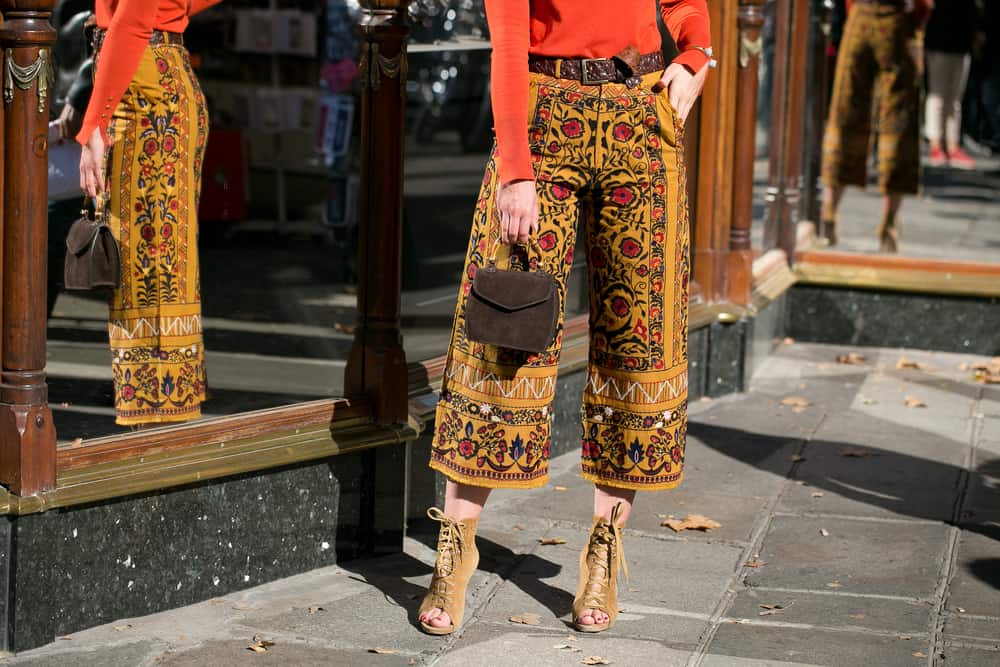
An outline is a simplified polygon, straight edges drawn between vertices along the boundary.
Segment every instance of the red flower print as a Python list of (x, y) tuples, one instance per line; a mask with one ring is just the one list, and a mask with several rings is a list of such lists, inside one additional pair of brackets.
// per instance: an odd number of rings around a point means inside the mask
[(467, 439), (463, 439), (458, 446), (459, 453), (463, 456), (467, 458), (471, 458), (475, 452), (475, 448), (471, 440)]
[(657, 359), (654, 363), (653, 365), (654, 369), (658, 370), (662, 370), (664, 367), (664, 363), (662, 359)]
[(665, 192), (665, 187), (663, 183), (661, 182), (657, 182), (654, 186), (654, 191), (659, 195), (663, 195)]
[(674, 463), (679, 463), (681, 460), (683, 455), (680, 447), (676, 446), (671, 449), (670, 455), (671, 453), (671, 458)]
[(168, 136), (164, 139), (163, 143), (163, 147), (166, 152), (173, 152), (176, 147), (176, 143), (173, 137)]
[[(663, 231), (656, 231), (653, 236), (655, 241), (662, 244), (664, 242), (665, 236)], [(653, 213), (654, 217), (660, 217), (663, 213), (663, 209), (654, 209)], [(657, 215), (657, 211), (659, 211), (659, 215)]]
[(624, 317), (628, 314), (629, 308), (627, 301), (622, 297), (614, 297), (611, 302), (610, 307), (613, 313), (619, 317)]
[(168, 66), (167, 61), (161, 58), (156, 58), (156, 64), (158, 71), (162, 74), (166, 73)]
[(128, 384), (122, 386), (121, 394), (123, 399), (127, 401), (132, 400), (135, 396), (135, 391), (134, 387)]
[(529, 134), (529, 141), (533, 143), (543, 141), (544, 137), (542, 130), (538, 129), (532, 129)]
[(537, 111), (537, 115), (541, 118), (547, 121), (550, 117), (550, 113), (548, 109), (540, 109)]
[(149, 127), (150, 123), (149, 119), (145, 117), (141, 119), (140, 123), (141, 127)]
[[(544, 97), (551, 95), (551, 90), (548, 86), (543, 86), (539, 88), (539, 96)], [(540, 113), (545, 110), (540, 110), (539, 113)]]
[(558, 143), (553, 141), (549, 144), (548, 148), (549, 152), (553, 153), (557, 153), (560, 149), (560, 147)]
[(172, 234), (172, 225), (169, 223), (164, 223), (161, 228), (161, 235), (164, 239), (168, 239)]
[(643, 154), (643, 153), (642, 149), (637, 147), (633, 152), (633, 156), (636, 158), (641, 158)]
[(603, 251), (599, 248), (594, 248), (591, 252), (590, 259), (590, 263), (593, 267), (598, 268), (603, 268), (606, 264), (606, 259)]
[(637, 243), (634, 239), (626, 238), (621, 243), (620, 248), (622, 253), (629, 258), (634, 258), (638, 256), (642, 249), (639, 243)]
[(619, 123), (614, 127), (613, 134), (615, 138), (620, 141), (628, 141), (634, 134), (633, 128), (624, 123)]
[(582, 94), (575, 92), (568, 92), (565, 96), (566, 101), (573, 103), (580, 101), (583, 97)]
[(144, 152), (148, 155), (154, 154), (157, 150), (158, 146), (157, 142), (153, 139), (148, 139), (144, 145)]
[(467, 271), (468, 279), (472, 280), (475, 278), (477, 267), (475, 264), (469, 264)]
[(632, 331), (633, 334), (638, 336), (644, 340), (646, 339), (648, 331), (647, 327), (641, 322), (637, 322)]
[(486, 461), (485, 457), (478, 457), (476, 466), (480, 468), (484, 467)]
[(565, 186), (560, 184), (552, 184), (551, 188), (551, 192), (553, 197), (558, 200), (563, 200), (569, 197), (571, 193), (571, 190)]
[(142, 227), (141, 232), (141, 236), (145, 241), (149, 242), (154, 238), (155, 232), (152, 226), (147, 224)]
[(568, 248), (565, 259), (565, 263), (568, 265), (572, 265), (573, 261), (574, 253), (574, 249), (572, 246)]
[(134, 205), (134, 209), (136, 213), (141, 213), (143, 210), (143, 206), (142, 202), (137, 200)]
[(566, 137), (575, 138), (581, 136), (583, 129), (583, 125), (577, 120), (573, 119), (563, 123), (562, 128), (563, 133)]
[(658, 331), (650, 333), (650, 339), (652, 343), (658, 344), (662, 343), (662, 333)]
[(641, 277), (645, 277), (648, 273), (648, 267), (644, 264), (639, 266), (636, 270), (636, 274)]
[(652, 160), (650, 163), (649, 167), (651, 172), (655, 172), (659, 171), (661, 167), (661, 163), (660, 162), (656, 160)]
[(652, 127), (656, 125), (657, 121), (657, 120), (655, 116), (647, 116), (646, 120), (645, 122), (647, 126)]
[(171, 200), (170, 204), (169, 206), (172, 211), (176, 211), (178, 208), (178, 204), (177, 200)]
[(471, 283), (466, 282), (463, 287), (463, 291), (464, 295), (468, 295), (470, 293), (471, 289)]
[(650, 145), (654, 148), (659, 148), (659, 140), (654, 136), (650, 136), (649, 139)]
[(632, 202), (635, 196), (633, 192), (627, 187), (616, 187), (612, 192), (612, 200), (620, 206), (625, 206)]
[(181, 121), (180, 116), (176, 115), (172, 117), (171, 123), (174, 125), (179, 125)]
[(165, 173), (170, 174), (174, 173), (174, 168), (173, 164), (169, 163), (166, 163), (163, 168)]
[(538, 237), (538, 245), (544, 250), (548, 251), (555, 247), (556, 243), (556, 237), (554, 233), (550, 231), (543, 234)]

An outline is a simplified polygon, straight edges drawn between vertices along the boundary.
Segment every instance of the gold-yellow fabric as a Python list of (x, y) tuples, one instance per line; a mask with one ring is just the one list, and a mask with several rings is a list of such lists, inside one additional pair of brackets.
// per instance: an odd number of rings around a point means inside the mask
[[(597, 483), (623, 488), (651, 490), (672, 488), (681, 482), (686, 431), (688, 254), (689, 238), (680, 124), (676, 122), (665, 93), (652, 93), (658, 74), (647, 75), (635, 89), (622, 84), (590, 85), (532, 74), (530, 85), (530, 142), (540, 209), (540, 227), (536, 235), (544, 267), (557, 278), (561, 308), (564, 304), (566, 279), (573, 260), (577, 221), (582, 220), (588, 263), (590, 298), (590, 345), (588, 375), (583, 400), (582, 477)], [(463, 316), (475, 271), (484, 265), (499, 231), (493, 220), (501, 155), (495, 148), (488, 164), (474, 216), (471, 237), (436, 418), (430, 465), (457, 482), (490, 487), (537, 487), (547, 482), (554, 394), (563, 330), (562, 316), (553, 345), (541, 354), (529, 354), (467, 340)], [(533, 269), (539, 258), (522, 246), (501, 246), (498, 264)]]
[(866, 168), (872, 132), (872, 110), (877, 106), (878, 181), (881, 193), (916, 194), (919, 186), (919, 127), (922, 83), (914, 57), (917, 26), (914, 16), (893, 5), (855, 3), (849, 13), (838, 54), (829, 115), (823, 141), (822, 180), (827, 186), (844, 185), (867, 186)]
[(111, 299), (109, 326), (117, 423), (124, 425), (190, 420), (199, 417), (206, 390), (197, 240), (197, 210), (208, 121), (204, 97), (191, 67), (187, 51), (180, 45), (147, 46), (137, 72), (114, 113), (108, 128), (108, 222), (121, 247), (121, 282)]

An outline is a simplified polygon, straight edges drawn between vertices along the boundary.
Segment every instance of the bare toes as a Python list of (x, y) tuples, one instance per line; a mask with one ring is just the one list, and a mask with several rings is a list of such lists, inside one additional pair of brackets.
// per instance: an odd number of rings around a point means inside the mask
[(446, 627), (451, 625), (451, 621), (450, 617), (447, 613), (443, 611), (430, 620), (429, 624), (435, 627)]

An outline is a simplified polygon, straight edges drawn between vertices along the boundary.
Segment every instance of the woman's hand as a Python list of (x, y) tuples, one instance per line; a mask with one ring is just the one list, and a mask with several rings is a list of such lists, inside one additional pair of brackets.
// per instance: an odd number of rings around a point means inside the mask
[(104, 167), (105, 145), (100, 128), (95, 128), (88, 139), (87, 143), (82, 147), (80, 163), (80, 186), (89, 197), (96, 198), (104, 192)]
[(692, 75), (685, 66), (675, 63), (668, 66), (663, 75), (658, 85), (654, 88), (654, 92), (661, 92), (665, 87), (672, 106), (683, 124), (702, 91), (709, 68), (707, 61), (697, 73)]
[(501, 232), (500, 237), (501, 242), (508, 244), (527, 242), (530, 234), (538, 229), (538, 204), (534, 181), (523, 180), (512, 182), (500, 187), (496, 205), (500, 221)]

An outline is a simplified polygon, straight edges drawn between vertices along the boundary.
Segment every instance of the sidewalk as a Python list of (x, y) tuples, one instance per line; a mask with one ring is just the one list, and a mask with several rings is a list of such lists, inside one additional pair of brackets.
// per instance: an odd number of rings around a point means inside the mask
[[(182, 609), (94, 628), (0, 663), (32, 666), (233, 665), (578, 665), (590, 655), (621, 666), (908, 665), (1000, 665), (1000, 386), (976, 384), (967, 365), (984, 360), (959, 355), (896, 350), (854, 349), (868, 358), (860, 365), (837, 364), (836, 356), (852, 348), (791, 343), (780, 347), (755, 376), (749, 393), (692, 404), (686, 481), (676, 492), (641, 496), (624, 541), (632, 581), (622, 585), (622, 611), (615, 629), (599, 637), (575, 633), (565, 624), (577, 578), (577, 557), (590, 524), (590, 488), (578, 477), (575, 453), (554, 460), (552, 484), (537, 491), (495, 493), (479, 529), (480, 569), (470, 588), (465, 625), (457, 636), (436, 639), (418, 632), (412, 623), (433, 562), (435, 534), (420, 525), (407, 541), (405, 554), (323, 569)], [(675, 533), (659, 524), (670, 514), (682, 519), (690, 513), (707, 516), (722, 525), (712, 531)], [(514, 624), (509, 618), (526, 613), (539, 615), (539, 625)], [(247, 650), (256, 636), (275, 643), (261, 654)], [(566, 545), (539, 545), (540, 537), (565, 538)], [(896, 368), (901, 355), (924, 368)], [(907, 407), (909, 397), (927, 407)]]

